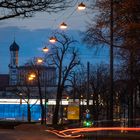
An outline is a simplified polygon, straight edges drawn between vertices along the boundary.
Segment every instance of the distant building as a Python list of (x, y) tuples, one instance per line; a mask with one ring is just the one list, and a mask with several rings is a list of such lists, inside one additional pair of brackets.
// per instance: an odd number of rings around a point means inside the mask
[(17, 82), (18, 78), (18, 57), (19, 47), (15, 41), (11, 44), (11, 45), (9, 49), (10, 49), (10, 57), (9, 72), (9, 85), (16, 85), (18, 81)]
[[(10, 97), (9, 95), (12, 94), (11, 97), (13, 98), (15, 93), (12, 92), (17, 88), (18, 89), (26, 90), (24, 89), (30, 88), (31, 92), (32, 92), (31, 94), (32, 98), (36, 97), (37, 99), (38, 93), (38, 84), (40, 84), (42, 92), (45, 93), (45, 89), (49, 97), (53, 98), (56, 92), (56, 69), (57, 68), (43, 65), (37, 65), (37, 64), (34, 66), (29, 65), (19, 66), (18, 62), (19, 60), (19, 45), (14, 41), (10, 46), (9, 51), (10, 49), (10, 59), (9, 70), (9, 74), (6, 74), (0, 75), (0, 96), (7, 97), (5, 96)], [(31, 74), (34, 73), (36, 77), (32, 81), (28, 80), (29, 75)], [(39, 80), (40, 83), (38, 83), (38, 78)], [(16, 96), (15, 97), (16, 99)]]
[[(33, 86), (37, 85), (37, 76), (39, 76), (39, 78), (41, 86), (51, 86), (51, 87), (56, 85), (56, 68), (54, 67), (49, 67), (42, 65), (38, 65), (40, 66), (36, 66), (34, 69), (32, 66), (22, 66), (18, 67), (18, 85), (35, 85)], [(34, 80), (30, 81), (28, 79), (29, 75), (32, 74), (33, 72), (36, 76), (36, 78)]]
[(6, 88), (9, 84), (9, 74), (0, 74), (0, 90), (5, 90), (5, 86)]
[[(24, 85), (28, 83), (26, 82), (29, 82), (28, 85), (29, 83), (29, 85), (33, 85), (35, 86), (37, 79), (36, 77), (35, 80), (31, 82), (30, 80), (30, 83), (28, 80), (29, 73), (30, 74), (34, 72), (35, 74), (37, 70), (39, 73), (39, 75), (38, 75), (40, 79), (41, 86), (48, 85), (48, 86), (52, 86), (56, 85), (56, 69), (55, 67), (51, 67), (42, 65), (36, 65), (35, 67), (30, 65), (20, 66), (18, 66), (18, 58), (19, 46), (15, 41), (11, 44), (10, 49), (10, 56), (9, 73), (9, 84), (10, 86), (19, 85)], [(36, 75), (37, 77), (37, 74)]]

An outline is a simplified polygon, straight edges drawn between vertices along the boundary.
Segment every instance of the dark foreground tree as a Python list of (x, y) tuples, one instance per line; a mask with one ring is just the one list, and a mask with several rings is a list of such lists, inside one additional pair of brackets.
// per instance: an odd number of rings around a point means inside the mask
[[(136, 83), (136, 79), (137, 79), (135, 75), (139, 76), (140, 74), (138, 70), (139, 70), (140, 58), (140, 46), (139, 48), (140, 40), (140, 1), (138, 0), (113, 0), (113, 10), (114, 8), (113, 17), (113, 35), (114, 33), (113, 40), (114, 46), (112, 46), (118, 49), (121, 54), (122, 59), (126, 59), (124, 65), (127, 66), (128, 78), (129, 89), (127, 93), (129, 94), (128, 102), (129, 104), (129, 120), (133, 120), (135, 116), (134, 116), (136, 108), (134, 106), (135, 100), (134, 96), (136, 92), (139, 79)], [(96, 24), (91, 24), (96, 21), (94, 20), (90, 23), (86, 33), (85, 41), (91, 45), (103, 44), (110, 45), (110, 0), (98, 0), (96, 6), (98, 7), (99, 11), (97, 19)], [(133, 123), (132, 121), (129, 123), (131, 127)]]
[[(31, 95), (32, 87), (29, 86), (31, 86), (29, 82), (30, 81), (24, 81), (24, 83), (20, 84), (22, 83), (17, 83), (19, 84), (13, 87), (8, 88), (10, 89), (7, 88), (6, 90), (7, 92), (11, 92), (12, 94), (16, 94), (17, 98), (18, 96), (20, 100), (20, 105), (22, 105), (23, 100), (27, 105), (27, 121), (30, 123), (32, 119), (32, 117), (31, 110), (33, 106), (37, 103), (38, 99), (36, 99), (36, 100), (33, 104), (29, 103), (31, 102)], [(24, 115), (24, 112), (23, 113)]]
[[(30, 95), (28, 90), (27, 94), (28, 93), (27, 95), (28, 99), (31, 95), (31, 91), (34, 97), (36, 93), (38, 97), (38, 98), (40, 102), (41, 114), (41, 124), (44, 124), (45, 122), (45, 108), (43, 102), (44, 92), (42, 92), (42, 77), (41, 79), (43, 71), (45, 71), (45, 66), (37, 63), (37, 58), (34, 58), (31, 60), (24, 66), (27, 71), (25, 79), (32, 74), (36, 77), (31, 81), (30, 82), (28, 86), (28, 89), (30, 86)], [(34, 86), (35, 87), (37, 88), (37, 92), (35, 93), (33, 90), (34, 90)]]
[(50, 13), (53, 12), (57, 12), (61, 10), (63, 10), (68, 6), (68, 2), (72, 1), (70, 0), (66, 1), (62, 0), (1, 0), (0, 3), (0, 10), (1, 14), (0, 19), (1, 20), (17, 17), (29, 17), (33, 16), (36, 12), (46, 12)]
[(68, 36), (62, 33), (57, 33), (56, 35), (57, 39), (57, 43), (52, 45), (51, 47), (51, 51), (52, 53), (47, 56), (47, 60), (49, 58), (51, 62), (49, 62), (55, 66), (56, 66), (57, 70), (58, 73), (56, 79), (57, 77), (58, 84), (57, 82), (57, 87), (56, 104), (55, 109), (53, 115), (53, 124), (57, 125), (56, 124), (58, 123), (59, 115), (60, 104), (62, 97), (63, 92), (66, 87), (66, 83), (69, 79), (71, 75), (73, 72), (74, 68), (78, 65), (79, 65), (80, 61), (79, 62), (78, 52), (75, 46), (73, 44), (77, 42)]

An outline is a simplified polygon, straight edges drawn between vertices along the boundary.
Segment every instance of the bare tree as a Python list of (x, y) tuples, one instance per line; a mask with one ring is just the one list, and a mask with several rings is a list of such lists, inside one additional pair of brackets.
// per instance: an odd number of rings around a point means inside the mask
[(44, 93), (42, 92), (41, 85), (41, 76), (42, 68), (45, 66), (41, 67), (43, 66), (37, 64), (36, 59), (37, 58), (33, 59), (33, 61), (31, 63), (31, 68), (32, 66), (34, 73), (35, 71), (36, 79), (36, 84), (38, 89), (38, 93), (40, 102), (41, 112), (41, 124), (44, 124), (46, 120), (44, 119), (45, 117), (45, 108), (43, 104), (43, 97)]
[(36, 101), (32, 104), (30, 104), (31, 98), (32, 87), (31, 87), (27, 81), (25, 82), (23, 82), (25, 83), (21, 85), (19, 82), (18, 85), (10, 88), (11, 89), (6, 91), (9, 91), (15, 94), (19, 97), (21, 101), (20, 102), (21, 105), (23, 100), (27, 105), (27, 119), (30, 124), (32, 118), (31, 114), (31, 110), (33, 106), (37, 103), (38, 99), (36, 99)]
[(80, 64), (79, 58), (78, 55), (78, 50), (72, 45), (77, 42), (76, 41), (69, 37), (65, 34), (61, 33), (56, 33), (57, 43), (52, 45), (51, 48), (52, 53), (47, 56), (47, 60), (49, 58), (51, 62), (49, 62), (55, 66), (56, 66), (58, 72), (57, 81), (58, 81), (57, 85), (57, 89), (56, 104), (53, 116), (53, 124), (57, 124), (58, 122), (59, 117), (58, 115), (60, 106), (60, 102), (62, 98), (62, 94), (65, 88), (67, 80), (68, 81), (70, 77), (70, 76), (73, 72), (74, 68)]
[(70, 0), (66, 1), (62, 0), (1, 0), (0, 5), (0, 10), (1, 14), (0, 19), (1, 20), (17, 17), (29, 17), (33, 16), (36, 12), (46, 12), (50, 13), (53, 12), (57, 12), (61, 10), (64, 10), (67, 6), (68, 8), (68, 3), (72, 1)]
[[(139, 47), (140, 41), (140, 26), (139, 19), (140, 11), (139, 7), (140, 5), (140, 1), (138, 0), (116, 0), (114, 1), (113, 2), (113, 35), (114, 33), (113, 40), (113, 45), (116, 49), (114, 50), (119, 50), (120, 53), (121, 51), (121, 57), (127, 59), (125, 60), (129, 60), (124, 64), (128, 66), (127, 67), (129, 75), (129, 100), (128, 98), (130, 106), (129, 111), (130, 111), (129, 118), (132, 121), (134, 117), (133, 112), (135, 112), (133, 95), (135, 94), (135, 90), (137, 86), (136, 82), (135, 81), (135, 75), (139, 75), (138, 72), (140, 65), (139, 67), (140, 57), (139, 58), (140, 51)], [(95, 26), (91, 23), (95, 22), (92, 20), (88, 27), (84, 41), (93, 46), (98, 44), (103, 45), (109, 46), (110, 42), (110, 13), (110, 1), (108, 0), (100, 0), (98, 1), (96, 6), (97, 6), (99, 11), (96, 22)], [(132, 126), (134, 122), (130, 122), (130, 126)]]
[[(97, 65), (93, 66), (93, 65), (90, 66), (89, 81), (88, 80), (87, 82), (87, 69), (86, 67), (79, 70), (76, 74), (76, 83), (75, 87), (76, 93), (76, 97), (80, 97), (79, 98), (81, 101), (83, 103), (83, 99), (87, 99), (87, 95), (90, 101), (91, 99), (93, 103), (93, 105), (89, 105), (88, 108), (92, 117), (91, 117), (96, 123), (97, 121), (96, 125), (102, 120), (106, 119), (108, 118), (109, 106), (109, 79), (108, 66), (102, 63), (102, 64)], [(80, 118), (81, 120), (83, 116), (83, 113), (86, 113), (87, 105), (85, 108), (83, 104), (79, 107), (81, 111)], [(89, 86), (88, 88), (87, 88), (88, 81), (89, 83)], [(89, 87), (89, 90), (87, 93), (87, 91)]]
[(45, 86), (41, 83), (45, 81), (42, 81), (42, 77), (41, 75), (45, 69), (46, 67), (43, 65), (38, 64), (37, 62), (37, 58), (34, 58), (28, 62), (24, 67), (24, 70), (25, 68), (26, 72), (24, 72), (24, 79), (25, 77), (24, 81), (25, 80), (28, 78), (29, 74), (34, 74), (35, 76), (35, 77), (32, 81), (28, 86), (27, 91), (28, 89), (27, 96), (30, 97), (31, 95), (32, 89), (35, 88), (37, 89), (33, 96), (35, 96), (35, 93), (38, 98), (40, 102), (41, 112), (41, 124), (44, 124), (45, 122), (45, 109), (43, 103), (44, 92), (42, 90), (42, 86)]
[(93, 101), (93, 107), (92, 111), (94, 120), (98, 121), (97, 122), (101, 120), (108, 119), (109, 117), (109, 91), (108, 93), (109, 89), (109, 70), (107, 65), (103, 64), (98, 64), (100, 65), (92, 66), (91, 69), (92, 69), (90, 75), (90, 83), (93, 93), (92, 99)]

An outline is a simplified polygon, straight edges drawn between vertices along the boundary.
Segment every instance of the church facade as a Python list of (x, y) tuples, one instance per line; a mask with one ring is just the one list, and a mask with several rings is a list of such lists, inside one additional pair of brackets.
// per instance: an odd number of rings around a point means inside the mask
[[(18, 44), (14, 41), (10, 46), (9, 51), (10, 49), (10, 59), (9, 70), (9, 74), (0, 74), (0, 83), (3, 83), (1, 84), (0, 85), (0, 97), (3, 98), (18, 98), (20, 97), (16, 95), (19, 94), (21, 94), (26, 96), (26, 93), (30, 91), (30, 94), (31, 98), (38, 98), (39, 94), (38, 93), (38, 87), (40, 86), (43, 96), (49, 98), (55, 98), (56, 94), (56, 88), (57, 90), (56, 81), (56, 68), (51, 66), (52, 67), (48, 66), (42, 64), (36, 65), (36, 67), (29, 64), (27, 65), (19, 66), (19, 50), (20, 48)], [(29, 75), (33, 74), (34, 72), (35, 76), (34, 80), (31, 81), (28, 79)]]
[(11, 45), (9, 49), (10, 49), (10, 57), (9, 72), (9, 85), (16, 85), (18, 82), (18, 60), (19, 56), (18, 58), (19, 47), (15, 41), (11, 44)]
[[(41, 86), (55, 86), (56, 84), (56, 69), (55, 67), (51, 67), (43, 65), (34, 65), (36, 66), (28, 65), (20, 66), (18, 65), (19, 59), (19, 45), (14, 41), (11, 45), (9, 49), (10, 49), (10, 56), (9, 73), (9, 84), (10, 86), (19, 85), (25, 85), (29, 84), (30, 85), (34, 85), (34, 87), (37, 83), (37, 80), (41, 80), (40, 81)], [(31, 73), (35, 73), (36, 77), (35, 79), (31, 82), (32, 81), (28, 81), (28, 77)], [(39, 75), (39, 78), (36, 78), (38, 77)]]

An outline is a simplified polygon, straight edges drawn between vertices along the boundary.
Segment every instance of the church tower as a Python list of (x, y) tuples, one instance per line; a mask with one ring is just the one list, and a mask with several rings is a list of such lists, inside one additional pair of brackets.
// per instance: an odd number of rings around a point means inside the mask
[(19, 47), (15, 41), (10, 45), (10, 49), (9, 47), (10, 51), (10, 57), (9, 72), (9, 85), (17, 85), (18, 81), (18, 55)]

